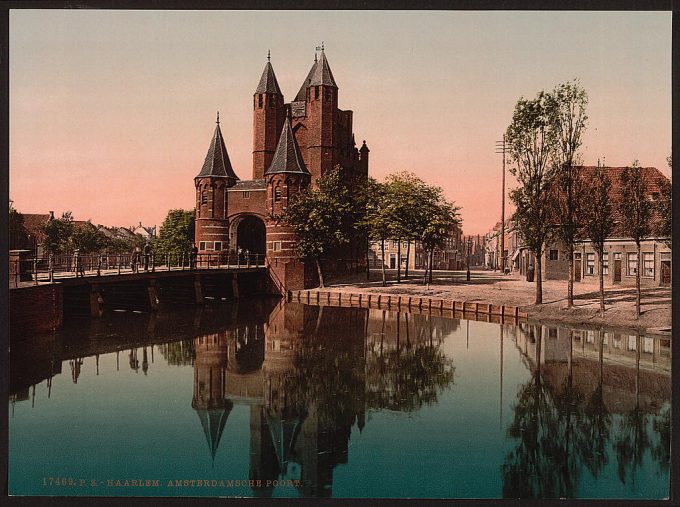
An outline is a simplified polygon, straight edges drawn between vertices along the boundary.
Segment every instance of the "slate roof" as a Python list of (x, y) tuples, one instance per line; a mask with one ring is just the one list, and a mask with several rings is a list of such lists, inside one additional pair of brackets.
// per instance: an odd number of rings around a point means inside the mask
[(310, 85), (313, 86), (320, 85), (331, 86), (337, 88), (337, 86), (334, 79), (327, 59), (323, 50), (322, 49), (318, 62), (314, 65), (314, 70), (311, 76), (311, 80)]
[(228, 191), (237, 191), (260, 190), (266, 190), (266, 183), (265, 179), (257, 179), (255, 180), (245, 180), (239, 181), (233, 186), (228, 189)]
[(315, 61), (303, 83), (297, 95), (296, 96), (294, 101), (306, 101), (306, 92), (311, 82), (311, 79), (315, 71), (318, 64), (318, 62), (315, 58)]
[(218, 177), (238, 179), (231, 165), (218, 120), (211, 143), (202, 168), (196, 178), (203, 177)]
[(271, 164), (264, 174), (269, 175), (279, 173), (283, 173), (310, 174), (306, 167), (298, 144), (293, 133), (289, 117), (287, 117), (284, 124), (273, 159)]
[(272, 66), (270, 62), (268, 61), (265, 66), (264, 70), (258, 85), (254, 93), (264, 93), (277, 94), (282, 95), (281, 91), (279, 86)]

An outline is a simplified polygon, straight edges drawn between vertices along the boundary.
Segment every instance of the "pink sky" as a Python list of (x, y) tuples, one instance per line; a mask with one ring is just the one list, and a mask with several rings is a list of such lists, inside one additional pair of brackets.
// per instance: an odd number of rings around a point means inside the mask
[(199, 172), (214, 130), (215, 111), (220, 109), (222, 129), (234, 170), (242, 180), (252, 177), (252, 96), (271, 48), (272, 62), (286, 101), (292, 100), (313, 61), (315, 46), (322, 42), (339, 88), (339, 107), (354, 110), (354, 128), (358, 144), (365, 138), (371, 150), (370, 174), (381, 180), (389, 172), (408, 170), (445, 189), (446, 196), (462, 208), (464, 234), (486, 233), (500, 218), (501, 158), (493, 150), (510, 120), (516, 99), (578, 77), (589, 94), (589, 126), (582, 151), (585, 164), (595, 164), (603, 155), (608, 165), (627, 165), (637, 158), (645, 166), (655, 166), (670, 176), (665, 160), (671, 150), (671, 13), (655, 12), (209, 12), (57, 10), (23, 10), (10, 12), (10, 196), (19, 212), (36, 213), (72, 211), (76, 218), (106, 225), (161, 224), (169, 208), (194, 208), (193, 177)]

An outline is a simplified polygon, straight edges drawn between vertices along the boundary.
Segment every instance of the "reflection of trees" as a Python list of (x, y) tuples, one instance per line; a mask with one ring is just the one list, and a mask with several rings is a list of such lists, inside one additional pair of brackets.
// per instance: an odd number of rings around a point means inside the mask
[(651, 446), (651, 455), (657, 462), (660, 471), (664, 472), (668, 470), (670, 463), (670, 453), (671, 445), (670, 441), (671, 431), (671, 412), (670, 405), (666, 404), (655, 416), (653, 420), (653, 428), (658, 437), (658, 441)]
[(638, 468), (642, 465), (645, 452), (650, 447), (650, 440), (647, 429), (649, 420), (649, 416), (643, 412), (637, 404), (635, 408), (623, 416), (619, 422), (617, 435), (614, 442), (614, 448), (616, 453), (618, 466), (617, 468), (619, 478), (625, 485), (627, 477), (634, 481), (635, 474)]
[(518, 440), (516, 446), (507, 456), (502, 469), (504, 482), (503, 493), (506, 498), (536, 498), (575, 497), (584, 468), (597, 478), (607, 464), (611, 454), (616, 456), (619, 480), (624, 483), (635, 478), (648, 449), (662, 471), (667, 470), (670, 453), (670, 410), (668, 405), (655, 415), (643, 412), (639, 402), (639, 361), (640, 341), (638, 336), (637, 348), (638, 360), (636, 371), (636, 403), (633, 409), (615, 419), (605, 405), (603, 389), (603, 351), (601, 334), (599, 349), (599, 376), (597, 385), (590, 395), (586, 396), (572, 385), (572, 337), (570, 337), (567, 378), (560, 386), (553, 387), (544, 383), (541, 373), (541, 348), (542, 336), (539, 332), (536, 343), (536, 365), (533, 369), (531, 380), (520, 388), (514, 408), (514, 418), (508, 430), (508, 436)]
[(405, 315), (405, 338), (401, 332), (401, 312), (397, 312), (397, 325), (392, 338), (385, 335), (385, 311), (384, 313), (379, 345), (375, 343), (367, 350), (366, 363), (367, 404), (369, 408), (385, 409), (411, 412), (419, 409), (424, 405), (436, 404), (440, 394), (452, 384), (454, 376), (453, 361), (442, 353), (440, 346), (443, 341), (442, 328), (438, 326), (433, 327), (429, 318), (425, 322), (414, 320), (414, 339), (411, 340), (408, 314)]
[(566, 449), (559, 430), (561, 425), (560, 417), (550, 393), (541, 378), (540, 373), (536, 372), (529, 381), (518, 392), (513, 421), (508, 429), (508, 435), (519, 440), (517, 446), (507, 457), (502, 469), (504, 481), (503, 494), (505, 498), (550, 497), (573, 497), (574, 481), (564, 473), (571, 468), (565, 453)]
[(181, 366), (194, 364), (193, 363), (195, 355), (194, 344), (194, 339), (184, 340), (158, 345), (158, 349), (169, 365), (176, 365)]

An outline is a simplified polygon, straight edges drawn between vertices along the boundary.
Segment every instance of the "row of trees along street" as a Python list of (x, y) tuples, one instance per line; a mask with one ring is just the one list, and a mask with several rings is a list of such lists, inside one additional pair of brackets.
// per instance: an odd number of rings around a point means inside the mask
[[(427, 184), (412, 173), (404, 172), (389, 175), (383, 183), (367, 177), (345, 178), (342, 167), (338, 166), (318, 179), (318, 188), (310, 188), (290, 203), (282, 218), (293, 229), (297, 236), (296, 252), (300, 257), (313, 260), (316, 264), (321, 288), (324, 286), (323, 259), (349, 243), (355, 238), (380, 242), (383, 260), (386, 239), (398, 240), (398, 258), (401, 258), (401, 240), (408, 240), (407, 255), (407, 267), (411, 241), (420, 242), (426, 255), (427, 263), (424, 280), (432, 280), (432, 257), (435, 248), (443, 246), (453, 228), (461, 224), (459, 208), (444, 198), (442, 189)], [(385, 265), (382, 261), (382, 284), (386, 285)], [(397, 280), (401, 281), (401, 268), (398, 262)], [(369, 253), (367, 249), (367, 278), (369, 275)]]
[[(647, 181), (637, 160), (625, 168), (620, 177), (620, 198), (615, 202), (610, 191), (613, 184), (605, 167), (599, 167), (594, 175), (584, 173), (580, 152), (588, 120), (586, 112), (588, 101), (587, 93), (576, 80), (556, 86), (551, 92), (540, 91), (534, 99), (520, 98), (516, 104), (511, 122), (506, 131), (506, 140), (513, 165), (510, 170), (520, 185), (509, 194), (517, 209), (511, 220), (527, 248), (535, 255), (536, 271), (535, 304), (542, 304), (542, 255), (547, 244), (555, 239), (563, 242), (567, 249), (569, 262), (567, 305), (573, 307), (574, 249), (578, 241), (589, 240), (598, 255), (600, 292), (600, 311), (604, 312), (604, 286), (602, 266), (605, 240), (611, 236), (617, 221), (624, 234), (636, 243), (638, 264), (641, 258), (641, 242), (653, 235), (667, 238), (670, 248), (671, 228), (671, 184), (666, 178), (659, 181), (661, 198), (653, 202), (648, 199)], [(636, 272), (636, 314), (640, 316), (640, 268)], [(652, 216), (655, 212), (659, 214), (658, 226), (652, 229)]]

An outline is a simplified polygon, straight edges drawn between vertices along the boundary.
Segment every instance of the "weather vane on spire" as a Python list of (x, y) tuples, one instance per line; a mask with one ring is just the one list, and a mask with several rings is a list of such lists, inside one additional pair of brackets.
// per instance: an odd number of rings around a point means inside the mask
[(268, 50), (268, 52), (267, 59), (269, 63), (270, 60), (270, 50)]
[(324, 51), (324, 43), (323, 40), (321, 46), (317, 46), (316, 49), (316, 51)]
[(219, 111), (217, 111), (217, 115), (216, 122), (219, 126), (220, 121), (219, 116)]

